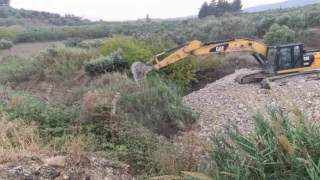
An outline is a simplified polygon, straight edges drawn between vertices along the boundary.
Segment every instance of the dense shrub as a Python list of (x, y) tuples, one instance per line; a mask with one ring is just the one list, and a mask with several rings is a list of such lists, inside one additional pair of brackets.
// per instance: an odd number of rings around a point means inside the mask
[(169, 49), (173, 48), (177, 46), (174, 42), (170, 37), (166, 37), (165, 39), (150, 37), (146, 37), (148, 38), (143, 38), (142, 40), (147, 43), (148, 46), (153, 55), (155, 55), (163, 52)]
[(78, 47), (79, 45), (79, 44), (83, 43), (83, 39), (79, 38), (68, 38), (65, 42), (64, 40), (64, 44), (68, 47)]
[(104, 41), (101, 50), (102, 55), (107, 56), (118, 49), (119, 48), (123, 49), (124, 53), (124, 57), (130, 65), (134, 62), (136, 61), (140, 61), (145, 62), (150, 60), (152, 56), (152, 54), (147, 44), (143, 41), (130, 37), (126, 37), (121, 35), (117, 35), (110, 39)]
[(122, 49), (118, 49), (118, 50), (112, 53), (108, 56), (103, 56), (99, 58), (92, 61), (88, 62), (85, 63), (85, 70), (88, 75), (93, 76), (109, 72), (116, 72), (114, 71), (122, 72), (126, 69), (128, 68), (128, 64), (126, 60), (124, 58), (124, 54)]
[(6, 41), (8, 40), (1, 39), (0, 42), (0, 50), (12, 49), (11, 48), (13, 47), (13, 43), (10, 41)]
[(265, 38), (265, 42), (270, 45), (283, 44), (292, 43), (297, 41), (298, 39), (298, 34), (287, 26), (283, 25), (284, 26), (277, 25), (279, 24), (275, 24), (271, 26), (270, 30), (266, 34), (264, 37)]
[(163, 73), (167, 78), (172, 80), (176, 83), (182, 86), (188, 86), (193, 82), (197, 82), (197, 73), (199, 72), (200, 68), (200, 63), (198, 58), (196, 57), (191, 57), (187, 59), (182, 61), (171, 64), (168, 66), (162, 69), (161, 68), (161, 73)]

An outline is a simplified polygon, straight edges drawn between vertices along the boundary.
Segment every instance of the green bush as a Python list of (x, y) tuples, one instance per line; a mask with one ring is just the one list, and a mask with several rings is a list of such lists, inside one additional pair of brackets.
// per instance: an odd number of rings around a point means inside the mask
[(98, 48), (103, 45), (101, 43), (99, 40), (97, 40), (92, 43), (87, 43), (83, 42), (83, 39), (79, 38), (69, 38), (63, 43), (67, 46), (65, 47), (81, 48), (85, 49), (96, 48)]
[(314, 125), (314, 121), (306, 116), (298, 108), (292, 108), (291, 111), (295, 116), (290, 119), (284, 115), (283, 109), (269, 109), (270, 119), (265, 116), (258, 114), (253, 117), (256, 124), (254, 133), (250, 135), (245, 135), (240, 132), (235, 125), (226, 128), (226, 136), (213, 137), (214, 145), (212, 155), (212, 160), (214, 160), (218, 171), (216, 175), (220, 179), (229, 179), (232, 177), (238, 179), (320, 179), (320, 146), (319, 142), (320, 134), (320, 126)]
[(0, 50), (12, 49), (11, 48), (13, 47), (13, 43), (10, 41), (6, 41), (8, 40), (1, 39), (0, 42)]
[(141, 61), (144, 62), (148, 61), (152, 58), (152, 54), (147, 44), (143, 41), (130, 37), (126, 37), (122, 35), (117, 35), (112, 38), (104, 41), (103, 44), (101, 48), (101, 54), (105, 56), (107, 56), (118, 49), (119, 48), (123, 49), (124, 54), (124, 58), (130, 66), (133, 62), (137, 61)]
[(122, 72), (126, 69), (128, 68), (128, 64), (126, 60), (124, 58), (124, 53), (122, 49), (118, 49), (118, 50), (112, 53), (108, 56), (103, 56), (99, 58), (92, 61), (88, 62), (85, 63), (85, 70), (88, 75), (93, 76), (109, 72), (116, 72), (114, 71)]
[(177, 47), (177, 43), (176, 45), (173, 40), (169, 37), (163, 38), (165, 39), (150, 37), (146, 37), (148, 38), (143, 38), (143, 41), (146, 42), (153, 55), (155, 55), (163, 52), (169, 49), (171, 49), (175, 47)]
[(200, 64), (199, 59), (195, 56), (185, 59), (185, 60), (174, 63), (162, 69), (161, 69), (160, 73), (164, 74), (167, 78), (172, 80), (179, 85), (186, 87), (190, 86), (192, 82), (197, 82), (197, 73), (199, 72), (200, 68)]
[(286, 26), (285, 25), (281, 26), (277, 24), (273, 24), (270, 29), (266, 34), (264, 37), (266, 43), (270, 45), (282, 44), (293, 43), (297, 41), (299, 37), (297, 33), (293, 30)]
[(83, 39), (79, 38), (68, 38), (65, 42), (64, 40), (64, 44), (68, 47), (78, 47), (79, 45), (79, 44), (83, 43)]

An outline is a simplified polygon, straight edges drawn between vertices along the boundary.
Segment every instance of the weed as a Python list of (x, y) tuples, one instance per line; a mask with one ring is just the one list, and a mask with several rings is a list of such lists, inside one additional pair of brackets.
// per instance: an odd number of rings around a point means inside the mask
[(18, 100), (10, 102), (7, 106), (6, 104), (1, 104), (0, 107), (1, 110), (7, 113), (7, 119), (17, 119), (21, 118), (27, 121), (34, 121), (39, 128), (39, 132), (42, 138), (46, 138), (49, 140), (54, 137), (62, 137), (67, 135), (72, 132), (72, 125), (75, 123), (79, 116), (75, 109), (73, 109), (63, 106), (53, 107), (49, 107), (43, 102), (36, 98), (31, 96), (24, 93), (10, 94)]

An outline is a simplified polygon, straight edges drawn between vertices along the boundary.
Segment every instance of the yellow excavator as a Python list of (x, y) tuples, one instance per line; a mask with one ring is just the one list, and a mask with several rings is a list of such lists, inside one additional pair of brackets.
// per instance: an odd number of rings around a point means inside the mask
[[(234, 38), (234, 39), (214, 41), (203, 43), (197, 40), (192, 41), (186, 44), (177, 47), (154, 56), (151, 61), (150, 61), (145, 64), (141, 62), (134, 62), (131, 67), (132, 72), (135, 80), (139, 87), (147, 73), (153, 70), (157, 70), (179, 61), (191, 55), (201, 55), (213, 53), (244, 52), (250, 52), (261, 67), (261, 71), (256, 71), (252, 73), (239, 75), (236, 79), (237, 82), (241, 84), (260, 81), (263, 88), (270, 88), (270, 83), (273, 82), (285, 83), (294, 80), (303, 81), (316, 79), (320, 79), (320, 59), (320, 50), (303, 50), (303, 43), (272, 46), (268, 46), (261, 42), (253, 39), (243, 38)], [(174, 53), (162, 60), (158, 60), (158, 57), (176, 50)]]

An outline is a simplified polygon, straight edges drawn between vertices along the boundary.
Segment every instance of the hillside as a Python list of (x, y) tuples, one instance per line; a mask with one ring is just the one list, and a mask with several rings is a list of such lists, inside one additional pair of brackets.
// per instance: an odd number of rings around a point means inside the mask
[(246, 12), (250, 12), (248, 13), (254, 12), (263, 11), (271, 9), (288, 8), (296, 7), (301, 6), (305, 6), (307, 5), (320, 3), (320, 0), (303, 0), (305, 1), (297, 0), (289, 0), (282, 2), (278, 3), (262, 5), (257, 6), (243, 9)]

